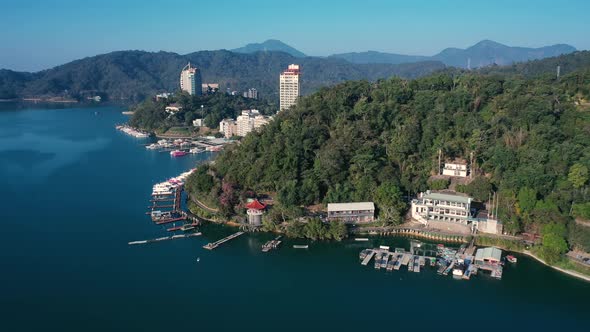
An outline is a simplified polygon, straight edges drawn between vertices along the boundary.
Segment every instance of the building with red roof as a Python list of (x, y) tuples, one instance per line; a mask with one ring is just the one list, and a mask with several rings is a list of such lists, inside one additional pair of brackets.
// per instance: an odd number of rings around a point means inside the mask
[(262, 225), (262, 216), (266, 207), (267, 206), (256, 199), (254, 199), (246, 205), (248, 218), (248, 222), (249, 224), (254, 226), (258, 226)]

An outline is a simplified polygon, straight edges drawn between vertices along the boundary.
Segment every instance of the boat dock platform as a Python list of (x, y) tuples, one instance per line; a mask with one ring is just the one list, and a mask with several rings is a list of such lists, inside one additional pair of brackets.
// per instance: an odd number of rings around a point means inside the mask
[(263, 253), (264, 252), (267, 252), (273, 249), (276, 249), (280, 245), (282, 241), (280, 240), (282, 237), (283, 236), (279, 236), (274, 239), (263, 244), (261, 249)]
[(245, 233), (241, 231), (236, 233), (235, 233), (228, 236), (215, 242), (209, 243), (206, 245), (202, 247), (205, 249), (212, 250), (216, 248), (220, 245), (237, 237), (244, 234)]
[(371, 250), (362, 261), (361, 264), (365, 266), (368, 265), (368, 264), (375, 255), (377, 251)]
[(456, 279), (469, 280), (473, 275), (477, 275), (479, 271), (489, 271), (492, 278), (501, 279), (503, 272), (503, 267), (501, 263), (483, 263), (476, 261), (474, 256), (469, 255), (476, 249), (472, 241), (470, 245), (466, 245), (458, 250), (444, 247), (442, 244), (437, 245), (437, 252), (435, 256), (425, 255), (423, 254), (433, 250), (428, 247), (417, 243), (411, 247), (411, 251), (407, 252), (401, 248), (395, 248), (395, 251), (390, 251), (390, 247), (386, 246), (381, 246), (377, 248), (367, 248), (362, 250), (359, 254), (359, 258), (361, 265), (366, 266), (374, 259), (374, 266), (376, 270), (383, 269), (387, 271), (396, 271), (400, 270), (402, 266), (406, 267), (408, 272), (418, 273), (425, 269), (429, 266), (437, 271), (439, 275), (447, 276), (451, 273)]
[(171, 236), (161, 237), (159, 238), (146, 240), (134, 241), (128, 242), (128, 245), (135, 245), (151, 243), (164, 241), (177, 239), (182, 238), (186, 238), (200, 236), (203, 234), (200, 232), (196, 232), (198, 233), (182, 234)]
[(190, 224), (186, 224), (179, 226), (172, 227), (167, 229), (167, 231), (171, 232), (179, 230), (186, 231), (194, 229), (197, 226), (199, 226), (199, 223), (192, 223)]

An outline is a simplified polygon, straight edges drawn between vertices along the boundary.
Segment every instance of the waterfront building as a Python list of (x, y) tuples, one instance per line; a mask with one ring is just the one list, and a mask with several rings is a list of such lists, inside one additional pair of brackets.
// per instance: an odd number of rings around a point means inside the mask
[(454, 162), (449, 162), (445, 163), (442, 172), (443, 175), (457, 177), (467, 177), (468, 175), (468, 171), (467, 164), (463, 162), (457, 161), (452, 161)]
[(280, 74), (280, 111), (287, 109), (296, 104), (297, 100), (300, 95), (300, 69), (299, 65), (291, 64), (284, 72)]
[(251, 88), (249, 89), (243, 93), (243, 96), (246, 98), (254, 99), (258, 99), (258, 93), (257, 89), (253, 88)]
[(225, 138), (230, 138), (237, 135), (237, 124), (235, 120), (231, 119), (225, 119), (220, 122), (220, 127), (219, 131), (223, 133)]
[(213, 93), (217, 92), (219, 89), (219, 84), (217, 83), (203, 83), (202, 82), (201, 87), (202, 94), (206, 94)]
[(500, 264), (501, 260), (502, 252), (500, 249), (493, 247), (489, 247), (487, 248), (483, 248), (477, 249), (474, 261), (475, 261), (475, 264), (482, 265), (496, 265)]
[(170, 114), (174, 114), (182, 110), (182, 106), (181, 106), (178, 104), (175, 103), (170, 105), (165, 108), (165, 111)]
[(186, 91), (191, 95), (202, 95), (202, 90), (201, 75), (200, 70), (193, 66), (189, 62), (182, 70), (180, 74), (180, 87), (182, 91)]
[(359, 223), (370, 222), (374, 221), (374, 216), (375, 208), (373, 202), (353, 202), (349, 203), (328, 203), (328, 215), (327, 217), (328, 221), (343, 221), (349, 223)]
[(417, 199), (412, 200), (411, 211), (412, 218), (424, 224), (433, 221), (441, 221), (457, 223), (467, 225), (471, 214), (471, 208), (472, 198), (450, 193), (437, 193), (429, 191), (424, 193), (420, 193)]
[(411, 215), (413, 219), (426, 225), (439, 222), (446, 222), (464, 225), (470, 225), (473, 233), (480, 232), (494, 234), (502, 234), (502, 223), (496, 217), (490, 217), (486, 211), (480, 211), (477, 216), (474, 216), (474, 209), (472, 209), (473, 198), (455, 193), (447, 193), (426, 191), (425, 193), (420, 193), (418, 198), (412, 200), (411, 205)]
[(248, 222), (250, 225), (257, 226), (261, 226), (262, 224), (262, 216), (266, 207), (266, 205), (260, 202), (256, 199), (254, 199), (246, 205), (247, 210)]

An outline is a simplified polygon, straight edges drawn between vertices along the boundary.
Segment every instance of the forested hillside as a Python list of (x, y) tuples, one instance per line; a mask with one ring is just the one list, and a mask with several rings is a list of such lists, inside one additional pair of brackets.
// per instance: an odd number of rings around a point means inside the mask
[[(242, 192), (256, 191), (274, 194), (280, 206), (291, 207), (321, 203), (349, 201), (375, 201), (380, 211), (398, 211), (398, 217), (405, 212), (406, 201), (401, 197), (429, 189), (428, 178), (435, 170), (437, 151), (441, 148), (447, 157), (467, 157), (471, 152), (475, 154), (477, 179), (461, 189), (479, 199), (486, 199), (490, 191), (498, 192), (500, 199), (500, 216), (507, 232), (514, 234), (524, 231), (540, 232), (544, 225), (556, 223), (565, 227), (571, 220), (572, 202), (583, 212), (583, 203), (588, 201), (588, 169), (590, 165), (590, 112), (587, 102), (590, 98), (590, 66), (559, 78), (544, 76), (526, 79), (518, 75), (489, 75), (477, 73), (442, 73), (410, 81), (394, 78), (373, 83), (364, 81), (348, 82), (332, 88), (327, 88), (302, 99), (294, 109), (281, 113), (259, 133), (251, 133), (238, 145), (224, 152), (217, 158), (213, 169), (221, 181), (195, 191), (224, 193), (228, 188)], [(588, 248), (590, 242), (587, 231), (582, 240), (571, 237), (571, 244)]]
[(167, 52), (121, 51), (80, 59), (54, 68), (36, 73), (20, 73), (8, 70), (0, 70), (0, 99), (5, 98), (44, 96), (62, 96), (71, 98), (82, 99), (88, 96), (100, 95), (105, 100), (124, 102), (139, 102), (158, 92), (178, 90), (179, 72), (189, 61), (200, 69), (203, 83), (219, 83), (223, 92), (227, 88), (241, 92), (253, 87), (258, 89), (262, 98), (274, 101), (278, 99), (278, 79), (280, 72), (291, 63), (298, 63), (303, 67), (302, 94), (308, 94), (323, 86), (331, 85), (347, 80), (367, 79), (372, 80), (394, 76), (410, 78), (422, 76), (444, 68), (442, 63), (433, 61), (429, 62), (398, 65), (382, 64), (353, 64), (340, 59), (306, 58), (297, 58), (283, 52), (259, 52), (252, 54), (244, 54), (221, 50), (219, 51), (202, 51), (183, 55)]

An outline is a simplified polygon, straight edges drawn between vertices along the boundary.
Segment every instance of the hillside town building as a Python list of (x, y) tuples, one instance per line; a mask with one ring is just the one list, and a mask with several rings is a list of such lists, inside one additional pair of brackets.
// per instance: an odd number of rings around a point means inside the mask
[(445, 222), (471, 226), (473, 232), (479, 232), (495, 234), (502, 234), (502, 224), (497, 218), (489, 216), (487, 211), (481, 211), (475, 216), (475, 210), (472, 206), (473, 198), (448, 192), (442, 193), (427, 191), (419, 194), (418, 198), (412, 200), (411, 207), (411, 215), (413, 219), (423, 224), (428, 225), (434, 223)]
[(193, 66), (189, 62), (182, 70), (180, 74), (180, 87), (182, 91), (186, 91), (191, 95), (201, 95), (202, 91), (201, 86), (202, 86), (201, 79), (201, 75), (200, 70)]
[(374, 221), (375, 206), (373, 202), (354, 202), (350, 203), (328, 203), (328, 213), (327, 217), (328, 221), (342, 221), (348, 223), (365, 223)]
[(296, 104), (297, 100), (300, 95), (300, 69), (299, 65), (291, 64), (284, 72), (280, 74), (280, 111), (287, 109)]

